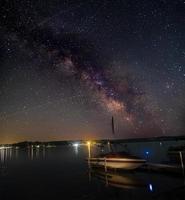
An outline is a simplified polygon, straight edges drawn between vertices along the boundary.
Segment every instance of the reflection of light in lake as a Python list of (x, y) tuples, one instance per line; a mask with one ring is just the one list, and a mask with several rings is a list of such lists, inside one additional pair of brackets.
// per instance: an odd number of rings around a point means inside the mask
[(117, 188), (128, 189), (137, 189), (141, 188), (143, 189), (147, 189), (147, 186), (144, 180), (139, 176), (131, 173), (127, 173), (123, 174), (123, 173), (107, 171), (107, 172), (101, 169), (97, 169), (92, 167), (92, 168), (89, 169), (89, 181), (91, 181), (93, 177), (100, 181), (105, 183), (105, 186), (109, 186)]
[(35, 158), (38, 159), (41, 157), (45, 158), (46, 151), (46, 147), (44, 145), (42, 146), (39, 145), (39, 148), (37, 144), (37, 146), (31, 145), (29, 149), (28, 150), (28, 155), (31, 160), (34, 160)]
[(78, 154), (79, 148), (79, 143), (74, 143), (73, 145), (75, 153), (76, 154)]
[(12, 158), (12, 148), (1, 148), (0, 151), (0, 157), (1, 163), (3, 163), (7, 160)]
[(149, 188), (150, 192), (153, 192), (153, 185), (151, 184), (149, 184)]
[(5, 151), (7, 150), (3, 149), (0, 149), (0, 157), (1, 163), (4, 163), (5, 159)]
[(36, 150), (36, 158), (39, 158), (39, 147), (37, 147)]
[(150, 153), (151, 152), (147, 150), (146, 149), (145, 154), (146, 159), (149, 159)]
[(18, 158), (18, 154), (19, 152), (18, 148), (16, 148), (15, 153), (16, 160)]
[(6, 160), (11, 159), (12, 155), (12, 148), (1, 148), (0, 151), (0, 159), (1, 163), (4, 163)]
[(43, 146), (43, 158), (45, 158), (45, 146)]
[(9, 151), (9, 158), (11, 161), (12, 155), (12, 148), (10, 148)]
[(33, 144), (31, 147), (31, 160), (33, 160), (34, 156), (33, 148)]
[(87, 141), (88, 153), (88, 158), (91, 158), (91, 142), (89, 141)]

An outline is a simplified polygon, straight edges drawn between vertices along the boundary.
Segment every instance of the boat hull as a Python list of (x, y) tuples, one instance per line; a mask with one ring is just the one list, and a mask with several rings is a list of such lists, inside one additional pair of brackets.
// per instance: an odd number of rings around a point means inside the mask
[(90, 164), (98, 166), (103, 166), (109, 168), (115, 168), (119, 169), (132, 170), (138, 168), (143, 165), (146, 161), (141, 159), (133, 159), (117, 158), (92, 158), (88, 159), (89, 164)]

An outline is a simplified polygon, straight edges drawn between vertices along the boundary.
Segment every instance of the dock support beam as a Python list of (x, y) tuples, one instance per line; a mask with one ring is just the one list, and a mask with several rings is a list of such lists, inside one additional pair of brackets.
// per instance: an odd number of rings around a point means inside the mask
[(181, 164), (183, 177), (184, 177), (184, 169), (183, 156), (181, 151), (179, 152)]
[(107, 172), (107, 164), (106, 157), (104, 161), (105, 163), (104, 162), (105, 172)]

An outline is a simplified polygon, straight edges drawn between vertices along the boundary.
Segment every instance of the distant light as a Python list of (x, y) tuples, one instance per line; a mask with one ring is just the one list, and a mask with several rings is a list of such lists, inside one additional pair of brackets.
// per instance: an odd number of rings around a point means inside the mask
[(148, 155), (149, 155), (149, 151), (146, 151), (145, 154)]
[(9, 149), (13, 147), (9, 146), (1, 146), (0, 149), (1, 150)]
[(74, 148), (75, 154), (78, 154), (78, 152), (80, 144), (78, 143), (73, 143), (72, 145)]
[(152, 193), (153, 192), (153, 188), (152, 184), (149, 184), (149, 189)]
[(79, 147), (79, 143), (73, 143), (74, 148), (75, 147)]
[(36, 145), (36, 148), (40, 148), (40, 145)]
[(90, 145), (92, 143), (89, 141), (87, 141), (87, 145)]

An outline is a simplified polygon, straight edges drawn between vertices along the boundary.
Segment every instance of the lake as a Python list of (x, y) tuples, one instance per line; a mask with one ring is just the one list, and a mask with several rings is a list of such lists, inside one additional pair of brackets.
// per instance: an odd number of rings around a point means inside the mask
[[(53, 148), (44, 148), (14, 149), (0, 149), (0, 195), (2, 200), (21, 199), (31, 200), (52, 199), (126, 199), (124, 200), (131, 199), (174, 199), (185, 199), (185, 193), (184, 180), (183, 176), (175, 176), (156, 173), (148, 171), (120, 171), (110, 170), (106, 173), (101, 169), (89, 167), (87, 162), (85, 160), (88, 156), (88, 151), (87, 146), (80, 146), (65, 145)], [(132, 143), (116, 145), (114, 148), (117, 150), (128, 150), (132, 153), (148, 160), (149, 162), (164, 163), (168, 161), (167, 150), (169, 146), (175, 145), (184, 144), (184, 141), (176, 142), (170, 141), (172, 142), (162, 142)], [(91, 154), (95, 154), (107, 151), (107, 147), (103, 148), (91, 147)]]

